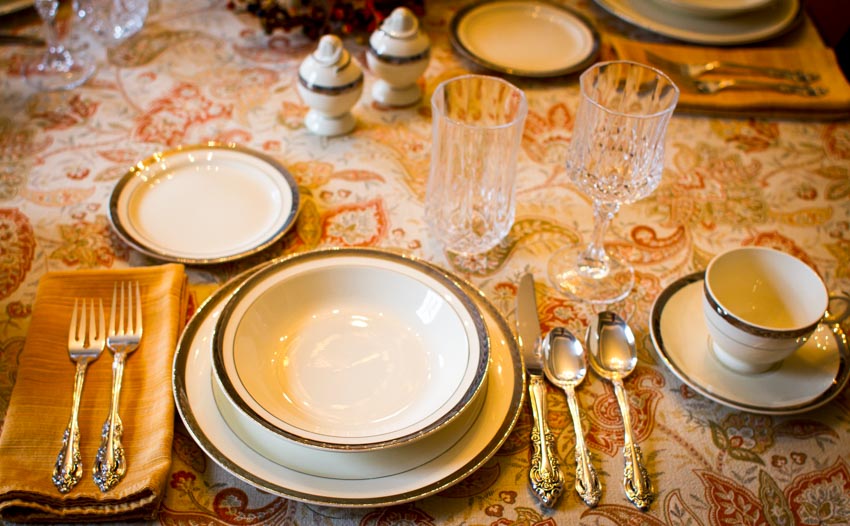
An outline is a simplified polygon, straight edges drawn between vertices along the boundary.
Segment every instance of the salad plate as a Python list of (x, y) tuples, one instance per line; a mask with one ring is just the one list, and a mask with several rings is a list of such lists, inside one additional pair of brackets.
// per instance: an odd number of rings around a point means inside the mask
[(472, 4), (459, 10), (450, 23), (450, 41), (458, 52), (479, 65), (488, 69), (511, 75), (525, 77), (551, 77), (565, 75), (584, 69), (595, 59), (599, 48), (599, 36), (591, 24), (580, 14), (560, 5), (539, 0), (526, 1), (514, 0), (496, 0)]
[[(480, 410), (461, 437), (434, 458), (405, 471), (382, 476), (345, 478), (345, 473), (328, 472), (323, 476), (306, 473), (278, 464), (253, 449), (237, 435), (217, 408), (212, 379), (212, 337), (217, 320), (232, 294), (248, 275), (244, 275), (221, 287), (204, 303), (189, 322), (179, 342), (175, 355), (172, 382), (177, 409), (189, 433), (209, 457), (230, 473), (244, 481), (270, 493), (299, 501), (338, 507), (366, 507), (404, 503), (437, 493), (461, 481), (486, 463), (507, 439), (519, 416), (525, 381), (520, 355), (510, 327), (493, 305), (477, 289), (462, 281), (457, 282), (482, 311), (490, 336), (491, 348), (486, 390)], [(343, 455), (342, 463), (350, 453), (337, 453)]]
[(109, 217), (114, 229), (123, 240), (138, 251), (158, 259), (198, 265), (219, 263), (247, 256), (267, 247), (282, 237), (294, 224), (300, 201), (296, 182), (290, 173), (271, 157), (239, 146), (209, 143), (204, 145), (180, 147), (174, 150), (158, 153), (138, 163), (117, 183), (110, 198)]
[(743, 374), (735, 372), (722, 365), (711, 349), (711, 341), (702, 312), (704, 272), (698, 272), (679, 279), (666, 288), (655, 301), (651, 310), (650, 333), (657, 354), (666, 367), (682, 381), (694, 390), (707, 398), (726, 406), (754, 413), (777, 415), (794, 414), (812, 410), (832, 400), (847, 384), (850, 372), (846, 339), (836, 324), (821, 323), (807, 342), (791, 356), (766, 372), (755, 374)]

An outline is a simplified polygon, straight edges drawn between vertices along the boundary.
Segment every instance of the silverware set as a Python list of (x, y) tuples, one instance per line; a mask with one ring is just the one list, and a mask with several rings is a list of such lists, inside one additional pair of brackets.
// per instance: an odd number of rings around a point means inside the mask
[(63, 443), (54, 467), (52, 481), (60, 493), (68, 493), (82, 478), (82, 466), (79, 445), (80, 437), (78, 417), (87, 366), (98, 359), (106, 346), (113, 353), (111, 399), (109, 412), (103, 427), (101, 440), (92, 473), (95, 484), (105, 493), (122, 480), (126, 472), (126, 460), (121, 440), (123, 428), (118, 411), (124, 367), (128, 355), (137, 349), (141, 340), (143, 329), (139, 283), (129, 283), (118, 283), (114, 284), (108, 333), (106, 327), (102, 300), (97, 300), (97, 313), (95, 309), (95, 300), (75, 300), (69, 331), (68, 349), (70, 358), (76, 365), (71, 417), (63, 436)]
[[(583, 345), (570, 331), (562, 327), (555, 327), (542, 339), (540, 331), (534, 289), (534, 280), (532, 274), (525, 274), (520, 281), (517, 297), (517, 323), (519, 344), (529, 378), (529, 392), (533, 421), (531, 439), (533, 448), (529, 476), (531, 488), (545, 506), (554, 506), (563, 491), (565, 480), (554, 448), (554, 436), (548, 428), (544, 375), (552, 383), (565, 391), (576, 437), (575, 449), (576, 465), (575, 490), (584, 503), (590, 507), (597, 506), (602, 494), (601, 485), (584, 440), (580, 411), (574, 391), (586, 377), (587, 362)], [(625, 461), (623, 485), (626, 496), (639, 509), (646, 510), (655, 498), (655, 492), (642, 460), (642, 453), (632, 436), (629, 407), (623, 381), (634, 369), (637, 363), (634, 335), (624, 320), (613, 312), (603, 311), (592, 318), (585, 337), (591, 367), (598, 376), (612, 382), (624, 424), (624, 453)]]
[[(649, 51), (645, 51), (646, 58), (653, 65), (662, 69), (691, 90), (706, 94), (710, 94), (729, 89), (743, 89), (776, 91), (780, 93), (814, 97), (825, 95), (828, 91), (825, 87), (813, 85), (821, 78), (817, 73), (795, 70), (744, 64), (715, 60), (702, 63), (680, 63), (661, 56)], [(735, 75), (744, 74), (749, 78), (729, 77), (704, 78), (705, 75), (722, 74)], [(774, 80), (757, 80), (750, 77), (761, 77)]]

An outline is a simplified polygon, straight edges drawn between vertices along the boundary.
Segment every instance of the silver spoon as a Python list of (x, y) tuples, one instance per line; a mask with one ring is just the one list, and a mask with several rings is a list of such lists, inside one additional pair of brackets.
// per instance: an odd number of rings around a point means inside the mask
[(612, 382), (624, 424), (624, 455), (625, 459), (624, 480), (624, 487), (627, 498), (641, 510), (647, 509), (655, 496), (648, 474), (642, 463), (642, 455), (639, 447), (633, 440), (629, 406), (623, 380), (632, 373), (637, 363), (637, 358), (634, 335), (627, 323), (617, 314), (609, 311), (603, 311), (593, 317), (587, 331), (586, 340), (592, 369), (600, 376)]
[(575, 488), (577, 493), (588, 506), (593, 507), (597, 505), (601, 496), (601, 487), (595, 470), (591, 462), (589, 450), (585, 446), (579, 408), (574, 390), (586, 377), (586, 360), (583, 346), (570, 331), (559, 326), (551, 330), (544, 341), (543, 347), (544, 357), (544, 372), (549, 381), (563, 389), (566, 395), (576, 438), (575, 450), (576, 462), (576, 475)]

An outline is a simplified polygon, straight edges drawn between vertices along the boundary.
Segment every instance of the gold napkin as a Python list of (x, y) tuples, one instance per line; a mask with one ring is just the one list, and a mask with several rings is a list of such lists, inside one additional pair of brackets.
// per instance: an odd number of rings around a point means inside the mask
[[(183, 265), (169, 264), (163, 266), (117, 270), (53, 272), (45, 274), (39, 282), (32, 317), (0, 439), (0, 519), (17, 522), (74, 521), (86, 522), (153, 518), (164, 492), (171, 461), (174, 415), (171, 386), (172, 356), (185, 318), (186, 278)], [(144, 334), (139, 348), (128, 357), (124, 373), (119, 412), (123, 425), (123, 441), (127, 465), (127, 474), (112, 490), (103, 494), (93, 482), (91, 472), (110, 402), (112, 356), (108, 348), (88, 368), (79, 415), (81, 452), (84, 476), (68, 494), (60, 494), (51, 481), (53, 467), (70, 414), (75, 368), (68, 355), (67, 341), (74, 298), (102, 298), (108, 323), (114, 281), (138, 280), (141, 288)]]
[[(680, 87), (681, 91), (677, 111), (689, 113), (741, 116), (828, 120), (850, 118), (850, 86), (841, 71), (833, 51), (819, 43), (808, 42), (785, 48), (717, 48), (649, 43), (611, 36), (610, 43), (618, 58), (653, 65), (644, 52), (650, 51), (662, 57), (681, 63), (702, 63), (714, 60), (721, 60), (739, 63), (816, 72), (822, 77), (816, 84), (828, 89), (828, 93), (818, 97), (785, 94), (767, 90), (729, 89), (712, 94), (701, 94), (688, 87), (671, 72), (666, 71)], [(740, 74), (731, 75), (724, 71), (703, 78), (719, 78), (744, 77)], [(764, 77), (748, 76), (746, 78), (775, 82), (781, 81)]]

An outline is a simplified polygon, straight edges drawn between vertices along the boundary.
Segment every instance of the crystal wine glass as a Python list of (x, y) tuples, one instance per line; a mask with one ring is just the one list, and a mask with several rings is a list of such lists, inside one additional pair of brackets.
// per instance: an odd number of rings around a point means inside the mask
[(62, 44), (56, 29), (56, 16), (59, 5), (59, 0), (35, 0), (35, 7), (44, 24), (46, 36), (47, 50), (37, 61), (24, 65), (23, 72), (27, 82), (36, 89), (45, 91), (71, 89), (84, 83), (95, 72), (95, 64), (89, 57), (84, 55), (72, 56), (71, 52)]
[(628, 262), (621, 262), (607, 255), (603, 243), (605, 231), (622, 204), (640, 200), (654, 191), (661, 179), (664, 159), (664, 139), (669, 121), (678, 100), (679, 90), (667, 76), (654, 68), (628, 61), (613, 61), (596, 64), (580, 76), (581, 94), (566, 169), (574, 184), (593, 199), (594, 230), (588, 247), (565, 247), (552, 255), (548, 265), (549, 279), (558, 290), (570, 296), (596, 304), (610, 303), (626, 298), (634, 283), (634, 270)]

